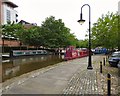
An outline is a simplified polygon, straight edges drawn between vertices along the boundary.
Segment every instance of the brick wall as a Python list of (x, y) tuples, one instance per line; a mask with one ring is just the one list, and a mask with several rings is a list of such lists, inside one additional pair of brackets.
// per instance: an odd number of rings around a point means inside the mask
[(5, 41), (1, 40), (0, 41), (0, 45), (3, 45), (4, 42), (4, 46), (12, 46), (10, 47), (15, 46), (17, 46), (15, 47), (20, 46), (20, 41), (14, 40), (3, 40)]

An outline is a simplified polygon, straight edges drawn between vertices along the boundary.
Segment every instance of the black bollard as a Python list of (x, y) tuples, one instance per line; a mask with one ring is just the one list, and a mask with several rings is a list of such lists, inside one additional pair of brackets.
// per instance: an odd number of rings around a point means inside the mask
[(11, 50), (10, 53), (10, 57), (13, 57), (13, 50)]
[(111, 76), (108, 72), (107, 77), (107, 87), (108, 93), (107, 91), (108, 96), (112, 95), (111, 94)]
[(100, 73), (102, 73), (102, 62), (100, 60)]
[(103, 63), (105, 67), (105, 58), (103, 58)]

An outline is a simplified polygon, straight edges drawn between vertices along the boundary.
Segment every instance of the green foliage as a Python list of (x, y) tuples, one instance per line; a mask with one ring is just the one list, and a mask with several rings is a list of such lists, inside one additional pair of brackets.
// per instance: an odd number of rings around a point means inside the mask
[(84, 39), (86, 40), (79, 40), (79, 45), (78, 43), (79, 47), (80, 48), (88, 48), (88, 39)]
[(55, 48), (64, 47), (71, 45), (75, 45), (76, 41), (75, 43), (75, 37), (74, 35), (70, 33), (70, 29), (66, 27), (65, 26), (65, 25), (62, 21), (61, 19), (55, 20), (55, 17), (51, 16), (52, 17), (46, 18), (46, 20), (42, 23), (41, 28), (44, 33), (44, 37), (46, 40), (45, 45), (51, 48)]
[(14, 24), (14, 22), (12, 23), (9, 22), (8, 24), (2, 25), (1, 29), (2, 27), (2, 36), (3, 40), (4, 38), (15, 39), (16, 39), (22, 42), (23, 42), (23, 34), (22, 34), (24, 31), (24, 26), (20, 24)]
[(106, 15), (102, 15), (102, 17), (98, 19), (97, 23), (94, 23), (92, 29), (92, 46), (95, 47), (100, 46), (108, 48), (116, 48), (118, 45), (119, 44), (115, 42), (118, 42), (118, 16), (117, 14), (109, 13), (109, 11)]
[(61, 19), (56, 20), (55, 17), (51, 16), (49, 17), (47, 17), (45, 21), (43, 21), (41, 26), (34, 26), (30, 28), (25, 28), (23, 25), (19, 24), (9, 24), (11, 23), (2, 26), (2, 35), (5, 36), (9, 37), (10, 35), (10, 37), (19, 38), (20, 41), (25, 44), (28, 45), (39, 47), (41, 46), (45, 47), (54, 48), (66, 47), (67, 46), (72, 45), (76, 46), (78, 44), (78, 40), (75, 38), (74, 34), (72, 34), (70, 33), (70, 29), (64, 26), (66, 25), (64, 24)]

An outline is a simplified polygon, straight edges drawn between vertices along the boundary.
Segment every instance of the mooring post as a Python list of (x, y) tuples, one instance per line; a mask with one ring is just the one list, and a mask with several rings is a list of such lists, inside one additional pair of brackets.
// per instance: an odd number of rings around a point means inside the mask
[(106, 63), (108, 61), (108, 57), (106, 55)]
[(108, 93), (107, 91), (108, 96), (112, 95), (111, 94), (111, 76), (108, 72), (107, 77), (107, 87)]
[(105, 67), (105, 58), (103, 58), (103, 63)]
[(100, 73), (102, 73), (102, 62), (100, 60)]

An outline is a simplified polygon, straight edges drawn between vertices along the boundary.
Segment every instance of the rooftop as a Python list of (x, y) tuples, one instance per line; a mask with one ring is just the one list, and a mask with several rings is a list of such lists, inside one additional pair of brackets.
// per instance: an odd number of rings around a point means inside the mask
[(8, 0), (2, 0), (2, 2), (7, 4), (14, 8), (19, 7), (17, 5), (12, 2)]

